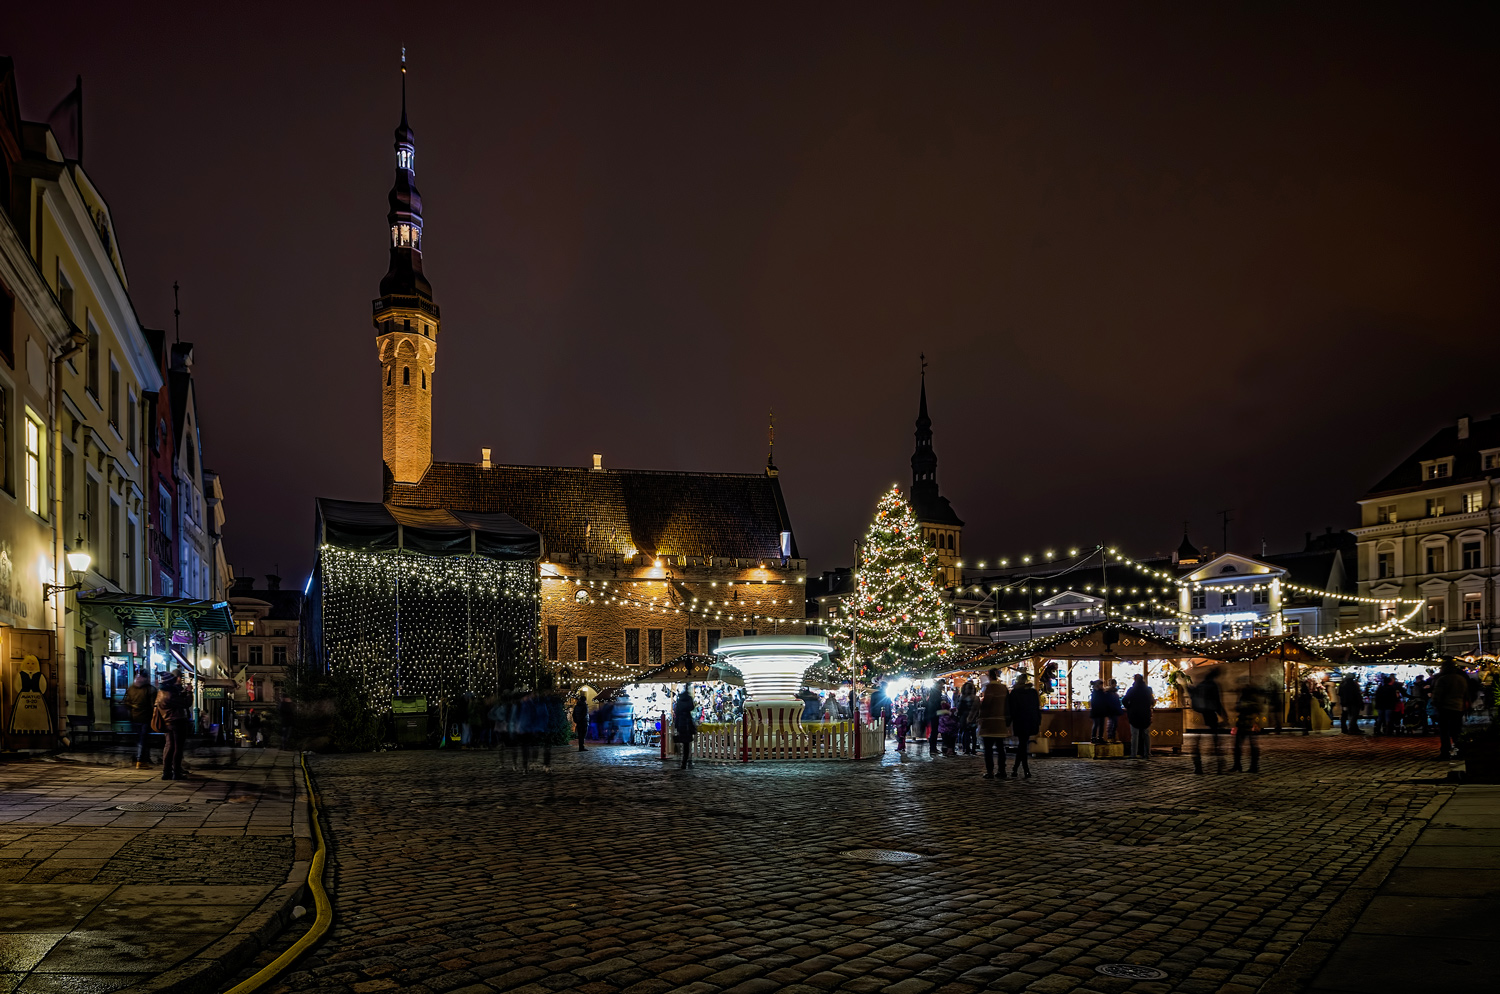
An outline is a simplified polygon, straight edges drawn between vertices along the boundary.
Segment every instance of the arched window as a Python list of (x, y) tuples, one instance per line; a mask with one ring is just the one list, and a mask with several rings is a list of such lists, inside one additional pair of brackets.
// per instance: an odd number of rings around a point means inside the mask
[(425, 370), (421, 375), (421, 388), (425, 390), (426, 386)]
[(403, 385), (409, 385), (410, 381), (409, 374), (409, 367), (403, 367)]
[(409, 170), (414, 169), (414, 150), (406, 146), (402, 146), (397, 149), (397, 162), (398, 168)]
[(387, 380), (386, 384), (387, 386), (391, 385), (392, 381), (392, 374), (390, 369), (388, 367), (387, 374)]

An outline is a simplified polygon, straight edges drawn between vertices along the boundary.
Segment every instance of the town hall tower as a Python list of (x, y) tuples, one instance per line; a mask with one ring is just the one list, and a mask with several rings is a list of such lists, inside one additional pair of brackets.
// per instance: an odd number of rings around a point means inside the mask
[(415, 483), (421, 480), (432, 462), (432, 392), (440, 312), (422, 268), (422, 201), (415, 184), (415, 138), (407, 120), (405, 55), (402, 51), (402, 109), (400, 125), (395, 132), (396, 179), (389, 195), (390, 262), (380, 286), (380, 297), (372, 302), (382, 380), (382, 456), (388, 482)]

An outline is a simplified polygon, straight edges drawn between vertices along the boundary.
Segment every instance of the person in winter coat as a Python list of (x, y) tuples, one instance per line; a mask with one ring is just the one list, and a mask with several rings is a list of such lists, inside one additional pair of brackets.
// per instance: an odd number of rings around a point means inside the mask
[(1134, 758), (1148, 759), (1150, 754), (1150, 728), (1152, 723), (1155, 700), (1154, 694), (1143, 674), (1135, 674), (1132, 685), (1124, 694), (1123, 709), (1130, 726), (1130, 738), (1128, 754)]
[(976, 734), (979, 715), (979, 699), (973, 682), (966, 682), (961, 691), (956, 714), (959, 731), (959, 749), (966, 755), (974, 755), (977, 750)]
[(696, 702), (685, 686), (673, 703), (673, 725), (674, 733), (681, 747), (681, 759), (679, 769), (692, 768), (692, 744), (697, 732), (697, 723), (695, 719)]
[(1392, 674), (1385, 674), (1376, 689), (1374, 696), (1376, 715), (1375, 735), (1395, 735), (1397, 727), (1396, 715), (1400, 702), (1399, 689)]
[(1025, 779), (1031, 777), (1029, 762), (1029, 738), (1039, 732), (1041, 716), (1041, 704), (1039, 692), (1031, 685), (1029, 677), (1023, 673), (1009, 692), (1007, 699), (1009, 724), (1017, 741), (1017, 754), (1011, 777), (1015, 778), (1020, 771), (1024, 770)]
[(1105, 694), (1102, 680), (1095, 680), (1090, 683), (1089, 707), (1091, 718), (1091, 743), (1100, 743), (1104, 741), (1104, 730), (1106, 714), (1105, 707)]
[(998, 752), (998, 777), (1003, 780), (1005, 776), (1005, 740), (1010, 733), (1007, 720), (1009, 691), (1001, 680), (998, 669), (991, 669), (988, 675), (989, 679), (979, 700), (978, 717), (978, 731), (983, 743), (985, 770), (984, 778), (996, 778), (995, 757)]
[(586, 751), (585, 743), (588, 726), (588, 703), (586, 694), (579, 690), (572, 712), (572, 719), (575, 729), (579, 751)]
[(954, 711), (945, 704), (938, 714), (938, 724), (940, 736), (942, 740), (942, 754), (946, 756), (956, 756), (956, 751), (955, 747), (959, 729), (958, 719)]
[(1461, 731), (1464, 711), (1471, 701), (1469, 682), (1465, 674), (1450, 660), (1444, 660), (1439, 675), (1432, 681), (1430, 688), (1434, 708), (1436, 712), (1440, 741), (1440, 758), (1447, 759), (1451, 757), (1452, 744)]
[(191, 698), (182, 686), (179, 676), (175, 673), (170, 673), (162, 678), (154, 703), (155, 715), (165, 734), (165, 745), (163, 753), (163, 780), (184, 780), (183, 763), (185, 745), (190, 726), (189, 709), (191, 705)]
[(1242, 761), (1243, 746), (1248, 740), (1250, 755), (1249, 773), (1259, 773), (1259, 728), (1263, 724), (1269, 695), (1261, 685), (1252, 679), (1247, 681), (1241, 689), (1236, 705), (1237, 718), (1233, 746), (1233, 757), (1232, 772), (1243, 772)]
[(1347, 673), (1338, 686), (1338, 695), (1340, 706), (1340, 725), (1342, 733), (1358, 735), (1363, 734), (1358, 723), (1364, 704), (1362, 693), (1357, 679), (1353, 673)]
[(898, 709), (895, 719), (896, 751), (904, 753), (906, 746), (906, 738), (910, 728), (910, 721), (906, 709)]
[(1124, 712), (1117, 681), (1111, 679), (1104, 691), (1104, 703), (1105, 722), (1104, 741), (1111, 742), (1116, 740), (1118, 729), (1119, 716)]
[(125, 691), (125, 703), (129, 710), (132, 729), (136, 738), (136, 769), (146, 769), (151, 765), (150, 754), (151, 715), (157, 690), (151, 683), (145, 671), (141, 670), (137, 674), (130, 688)]
[(947, 710), (948, 704), (942, 681), (937, 679), (927, 693), (925, 713), (927, 724), (927, 733), (930, 755), (935, 756), (939, 754), (939, 717), (940, 711)]

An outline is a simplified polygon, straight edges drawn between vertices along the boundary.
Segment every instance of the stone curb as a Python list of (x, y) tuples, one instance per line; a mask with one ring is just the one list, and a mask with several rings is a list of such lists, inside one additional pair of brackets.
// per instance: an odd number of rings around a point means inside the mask
[(1457, 790), (1450, 790), (1430, 801), (1384, 848), (1374, 861), (1313, 926), (1306, 937), (1259, 989), (1258, 994), (1299, 994), (1307, 989), (1329, 957), (1352, 928), (1397, 864), (1405, 857), (1419, 836), (1447, 801), (1457, 795)]
[(231, 931), (173, 968), (148, 980), (122, 990), (118, 994), (203, 994), (220, 988), (281, 934), (290, 923), (293, 908), (302, 901), (315, 847), (309, 815), (309, 800), (305, 781), (298, 775), (293, 813), (294, 858), (286, 879)]

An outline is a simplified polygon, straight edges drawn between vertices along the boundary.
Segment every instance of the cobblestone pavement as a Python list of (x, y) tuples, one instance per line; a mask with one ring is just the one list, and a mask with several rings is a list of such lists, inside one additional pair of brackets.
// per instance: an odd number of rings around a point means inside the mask
[[(208, 970), (232, 946), (234, 933), (255, 921), (285, 881), (306, 841), (294, 837), (294, 754), (260, 749), (232, 758), (211, 753), (190, 758), (195, 773), (185, 781), (161, 781), (160, 771), (40, 761), (0, 764), (0, 992), (120, 990), (172, 971), (185, 975), (200, 966)], [(119, 805), (172, 808), (177, 810), (120, 810)]]
[[(487, 751), (319, 757), (314, 770), (332, 831), (337, 922), (331, 938), (278, 986), (280, 991), (646, 992), (873, 991), (1202, 992), (1255, 991), (1401, 830), (1451, 792), (1433, 740), (1357, 740), (1335, 735), (1266, 738), (1262, 775), (1194, 776), (1185, 756), (1126, 760), (1037, 759), (1032, 780), (984, 781), (979, 758), (784, 765), (664, 767), (648, 751), (626, 748), (559, 751), (552, 775), (520, 776)], [(1167, 974), (1158, 982), (1107, 979), (1093, 968), (1112, 961), (1151, 965)], [(884, 865), (839, 856), (855, 848), (900, 849), (922, 854), (917, 862)]]

